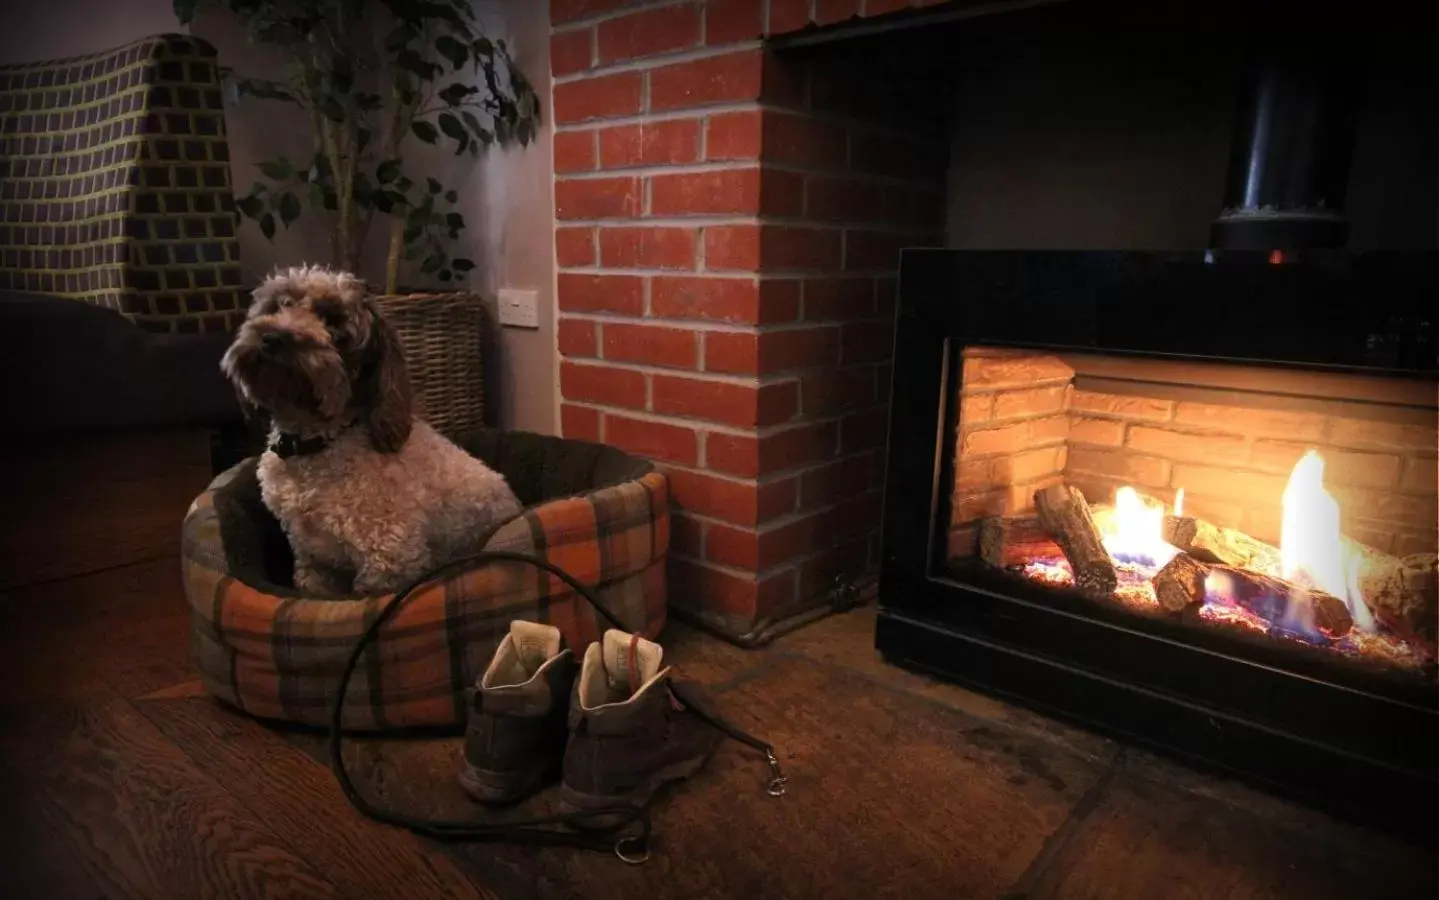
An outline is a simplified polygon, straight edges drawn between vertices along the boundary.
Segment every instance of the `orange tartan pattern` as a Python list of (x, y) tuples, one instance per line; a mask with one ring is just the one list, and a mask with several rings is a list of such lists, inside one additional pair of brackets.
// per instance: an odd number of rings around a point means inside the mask
[[(202, 680), (210, 694), (257, 717), (316, 725), (326, 725), (340, 670), (362, 633), (394, 596), (345, 600), (318, 600), (271, 594), (242, 583), (226, 571), (226, 552), (211, 493), (227, 478), (222, 474), (192, 505), (183, 525), (183, 581), (192, 612), (193, 653)], [(598, 638), (606, 623), (587, 603), (559, 579), (530, 565), (502, 563), (462, 571), (417, 590), (364, 653), (349, 685), (344, 725), (357, 731), (459, 725), (465, 720), (465, 690), (473, 685), (514, 618), (554, 624), (577, 650)], [(665, 558), (669, 541), (668, 485), (664, 475), (653, 470), (639, 479), (531, 507), (496, 531), (484, 548), (528, 552), (558, 565), (584, 584), (597, 586), (599, 594), (630, 629), (654, 638), (666, 620)]]

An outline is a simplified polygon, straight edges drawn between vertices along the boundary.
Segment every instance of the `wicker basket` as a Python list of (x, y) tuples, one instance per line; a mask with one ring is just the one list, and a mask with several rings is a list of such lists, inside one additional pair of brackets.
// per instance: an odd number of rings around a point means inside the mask
[(484, 426), (483, 348), (488, 318), (486, 302), (481, 295), (464, 292), (448, 293), (423, 293), (377, 296), (375, 300), (383, 315), (396, 329), (403, 345), (414, 393), (415, 413), (439, 432), (460, 443)]

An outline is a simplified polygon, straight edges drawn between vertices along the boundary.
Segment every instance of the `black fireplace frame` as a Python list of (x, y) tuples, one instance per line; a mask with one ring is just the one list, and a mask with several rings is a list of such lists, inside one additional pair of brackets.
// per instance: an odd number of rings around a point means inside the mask
[(1314, 251), (1283, 256), (1244, 251), (1138, 252), (960, 251), (907, 249), (902, 256), (886, 470), (876, 647), (889, 661), (947, 677), (1112, 735), (1226, 771), (1434, 845), (1439, 838), (1439, 696), (1431, 689), (1372, 681), (1226, 643), (1235, 640), (1087, 604), (1070, 604), (1056, 592), (1003, 577), (955, 579), (943, 568), (954, 459), (961, 348), (968, 345), (1005, 346), (1351, 372), (1439, 383), (1432, 299), (1439, 297), (1439, 253)]

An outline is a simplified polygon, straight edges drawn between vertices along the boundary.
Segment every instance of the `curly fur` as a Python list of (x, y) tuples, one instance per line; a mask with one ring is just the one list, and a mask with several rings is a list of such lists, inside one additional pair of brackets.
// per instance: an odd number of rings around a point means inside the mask
[(259, 459), (258, 472), (263, 501), (284, 527), (295, 556), (295, 586), (313, 597), (392, 593), (440, 564), (477, 549), (484, 532), (519, 512), (520, 504), (503, 477), (412, 416), (410, 384), (399, 339), (368, 295), (363, 283), (348, 273), (307, 266), (274, 271), (253, 293), (253, 305), (221, 363), (248, 412), (271, 418), (271, 449), (283, 434), (323, 442), (319, 452), (285, 457), (268, 448)]

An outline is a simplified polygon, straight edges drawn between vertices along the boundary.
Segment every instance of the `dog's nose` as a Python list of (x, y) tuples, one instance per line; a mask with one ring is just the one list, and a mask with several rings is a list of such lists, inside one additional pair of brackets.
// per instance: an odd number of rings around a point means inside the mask
[(261, 346), (263, 350), (270, 351), (276, 351), (281, 349), (288, 345), (290, 341), (287, 335), (282, 332), (265, 332), (261, 338)]

